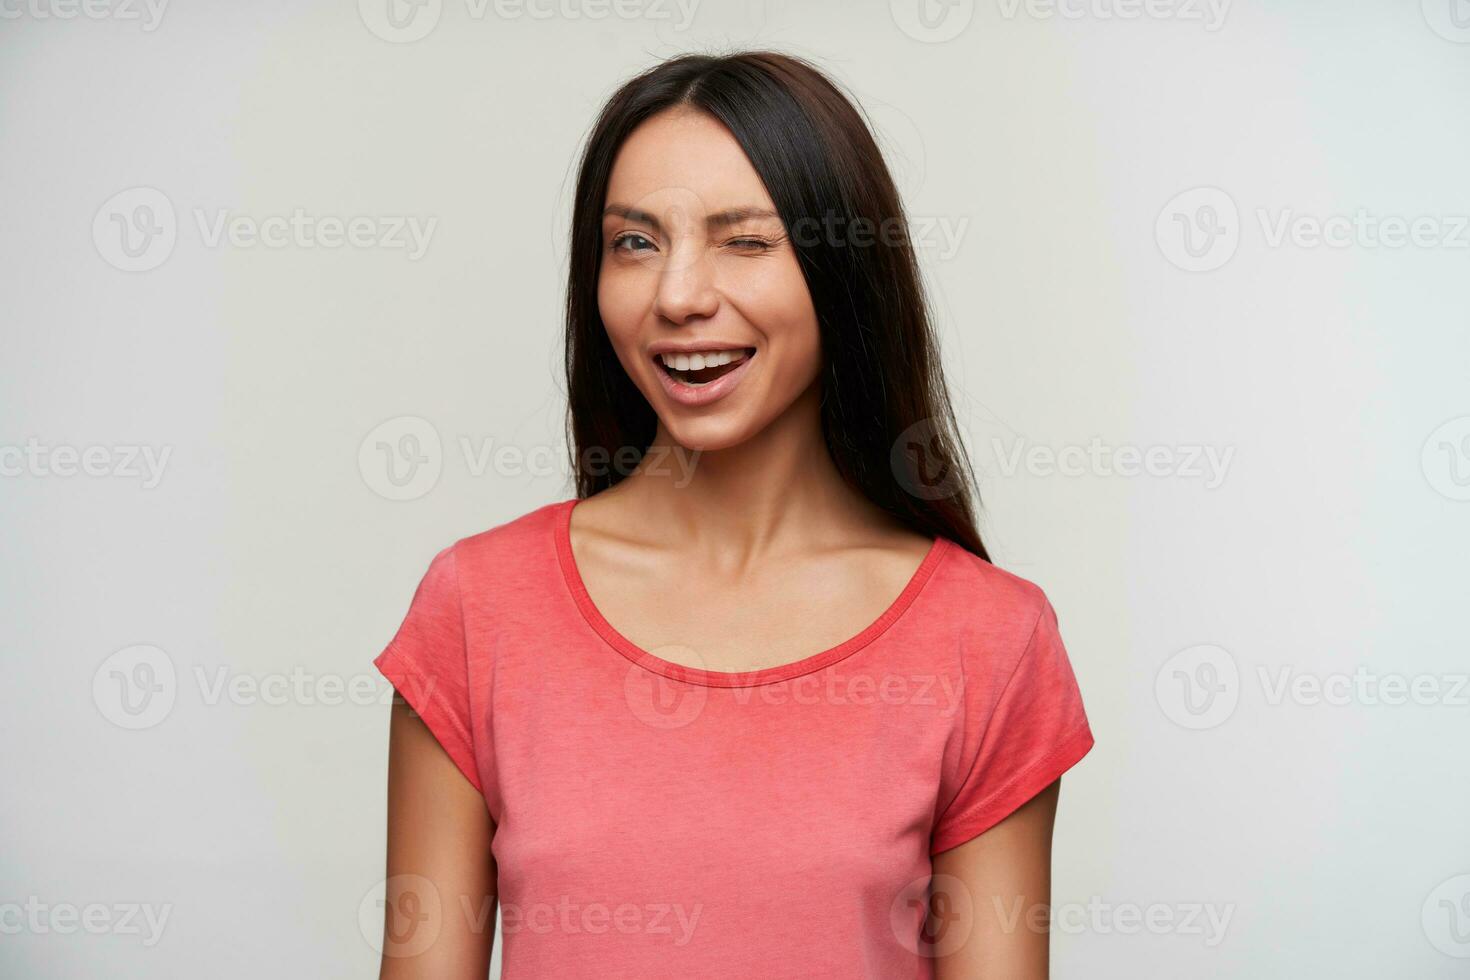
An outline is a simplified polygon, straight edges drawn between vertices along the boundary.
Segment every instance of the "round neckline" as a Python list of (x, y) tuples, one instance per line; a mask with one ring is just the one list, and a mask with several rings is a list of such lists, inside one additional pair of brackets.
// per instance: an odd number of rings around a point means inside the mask
[(568, 588), (584, 619), (607, 644), (634, 664), (671, 679), (708, 687), (729, 688), (761, 686), (795, 678), (827, 667), (849, 657), (875, 640), (896, 622), (924, 587), (949, 546), (948, 538), (936, 534), (927, 552), (901, 592), (877, 618), (858, 633), (832, 647), (785, 664), (743, 672), (715, 671), (674, 663), (643, 649), (627, 638), (607, 621), (590, 596), (573, 555), (570, 538), (570, 515), (581, 498), (572, 498), (557, 505), (554, 523), (554, 536), (559, 565)]

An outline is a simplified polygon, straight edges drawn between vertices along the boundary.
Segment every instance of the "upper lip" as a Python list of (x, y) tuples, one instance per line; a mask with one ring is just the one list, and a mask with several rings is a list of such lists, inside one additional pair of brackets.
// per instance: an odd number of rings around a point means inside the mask
[(648, 347), (649, 356), (656, 356), (665, 353), (679, 353), (688, 354), (713, 351), (754, 349), (755, 345), (716, 340), (702, 341), (683, 341), (668, 340), (655, 342)]

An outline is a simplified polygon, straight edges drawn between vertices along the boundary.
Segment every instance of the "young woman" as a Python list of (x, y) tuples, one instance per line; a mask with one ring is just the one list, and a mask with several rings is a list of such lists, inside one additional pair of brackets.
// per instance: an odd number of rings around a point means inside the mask
[(991, 565), (975, 527), (969, 468), (957, 439), (900, 203), (877, 146), (852, 103), (813, 66), (788, 56), (761, 52), (674, 58), (625, 84), (601, 112), (582, 158), (574, 207), (565, 359), (577, 494), (445, 547), (431, 562), (398, 633), (375, 662), (400, 693), (391, 722), (384, 977), (485, 977), (499, 901), (505, 978), (1029, 978), (1046, 976), (1050, 846), (1060, 776), (1088, 751), (1093, 741), (1052, 608), (1039, 588)]

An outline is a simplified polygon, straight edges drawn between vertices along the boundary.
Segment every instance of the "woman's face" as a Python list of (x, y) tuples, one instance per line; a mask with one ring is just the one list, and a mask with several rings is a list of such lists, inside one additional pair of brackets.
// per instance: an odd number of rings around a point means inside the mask
[(816, 381), (822, 360), (815, 310), (791, 243), (762, 182), (734, 137), (717, 121), (702, 112), (685, 108), (665, 111), (645, 121), (623, 143), (614, 162), (602, 222), (602, 259), (597, 292), (600, 314), (620, 363), (655, 411), (669, 437), (688, 449), (719, 450), (748, 441), (786, 411)]

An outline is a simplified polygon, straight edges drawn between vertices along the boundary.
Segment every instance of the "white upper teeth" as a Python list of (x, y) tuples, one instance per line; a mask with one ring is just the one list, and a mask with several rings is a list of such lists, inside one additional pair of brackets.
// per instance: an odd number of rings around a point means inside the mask
[(670, 368), (681, 371), (698, 370), (722, 365), (743, 359), (745, 354), (744, 350), (720, 350), (689, 353), (678, 353), (670, 352), (659, 355), (664, 364)]

